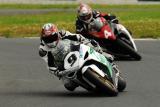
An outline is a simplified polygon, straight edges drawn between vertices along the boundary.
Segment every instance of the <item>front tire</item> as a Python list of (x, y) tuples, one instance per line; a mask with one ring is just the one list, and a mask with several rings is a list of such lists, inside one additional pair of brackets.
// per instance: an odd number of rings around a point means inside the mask
[(89, 67), (85, 73), (84, 72), (84, 77), (90, 82), (95, 85), (97, 90), (99, 90), (100, 93), (104, 93), (111, 96), (117, 96), (118, 95), (118, 91), (116, 87), (114, 86), (112, 82), (111, 82), (106, 78), (101, 76), (93, 70), (90, 68)]
[(118, 91), (121, 92), (126, 88), (126, 82), (124, 78), (120, 75), (118, 77)]

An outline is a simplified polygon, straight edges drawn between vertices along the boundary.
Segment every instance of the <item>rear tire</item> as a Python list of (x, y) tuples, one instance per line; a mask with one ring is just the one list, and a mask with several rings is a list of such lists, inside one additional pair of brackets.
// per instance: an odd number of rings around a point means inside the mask
[(89, 67), (85, 73), (84, 72), (84, 77), (90, 82), (95, 85), (97, 90), (99, 90), (100, 93), (104, 93), (111, 96), (117, 96), (118, 94), (118, 90), (117, 89), (113, 84), (113, 83), (108, 80), (108, 79), (101, 76), (94, 71), (90, 68)]
[(129, 45), (120, 39), (117, 39), (118, 46), (119, 44), (123, 49), (124, 47), (125, 51), (127, 51), (131, 57), (135, 58), (134, 59), (139, 61), (140, 59), (141, 61), (141, 56)]

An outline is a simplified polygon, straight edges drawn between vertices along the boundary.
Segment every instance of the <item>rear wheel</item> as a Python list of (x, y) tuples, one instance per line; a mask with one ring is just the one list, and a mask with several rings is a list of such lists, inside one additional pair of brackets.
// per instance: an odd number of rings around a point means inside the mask
[(123, 48), (124, 48), (125, 51), (129, 53), (130, 56), (137, 60), (141, 60), (141, 56), (129, 45), (122, 40), (121, 39), (117, 39), (117, 44), (119, 45)]
[(116, 96), (118, 95), (118, 91), (116, 87), (114, 86), (112, 82), (111, 82), (105, 77), (103, 77), (90, 68), (89, 67), (85, 73), (84, 72), (84, 77), (91, 83), (95, 86), (98, 91), (99, 89), (99, 92), (107, 94), (107, 95)]

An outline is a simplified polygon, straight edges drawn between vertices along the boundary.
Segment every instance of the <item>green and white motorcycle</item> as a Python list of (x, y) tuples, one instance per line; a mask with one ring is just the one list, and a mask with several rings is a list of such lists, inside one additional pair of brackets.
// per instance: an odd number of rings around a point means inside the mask
[(61, 71), (57, 74), (60, 76), (66, 76), (64, 77), (70, 79), (73, 81), (89, 91), (97, 92), (107, 94), (105, 95), (117, 96), (119, 92), (124, 90), (126, 86), (126, 81), (122, 78), (121, 74), (117, 68), (116, 65), (112, 65), (105, 56), (100, 53), (96, 51), (92, 48), (87, 45), (82, 43), (83, 44), (72, 45), (69, 52), (67, 54), (64, 59), (64, 71)]

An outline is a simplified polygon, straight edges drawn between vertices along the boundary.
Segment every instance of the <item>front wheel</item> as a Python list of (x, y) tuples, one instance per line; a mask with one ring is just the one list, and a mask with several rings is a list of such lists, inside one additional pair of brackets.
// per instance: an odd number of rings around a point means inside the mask
[(129, 45), (122, 40), (118, 38), (116, 41), (118, 45), (122, 47), (127, 53), (128, 51), (128, 54), (132, 57), (137, 60), (141, 60), (141, 56)]
[(89, 67), (85, 73), (84, 72), (84, 77), (91, 83), (95, 86), (97, 90), (99, 90), (100, 93), (104, 93), (108, 95), (115, 96), (119, 95), (118, 94), (118, 91), (116, 87), (115, 87), (111, 81), (110, 83), (110, 79), (109, 81), (106, 77), (103, 77), (90, 68)]
[(118, 91), (121, 92), (126, 88), (126, 82), (124, 78), (120, 75), (118, 77)]

